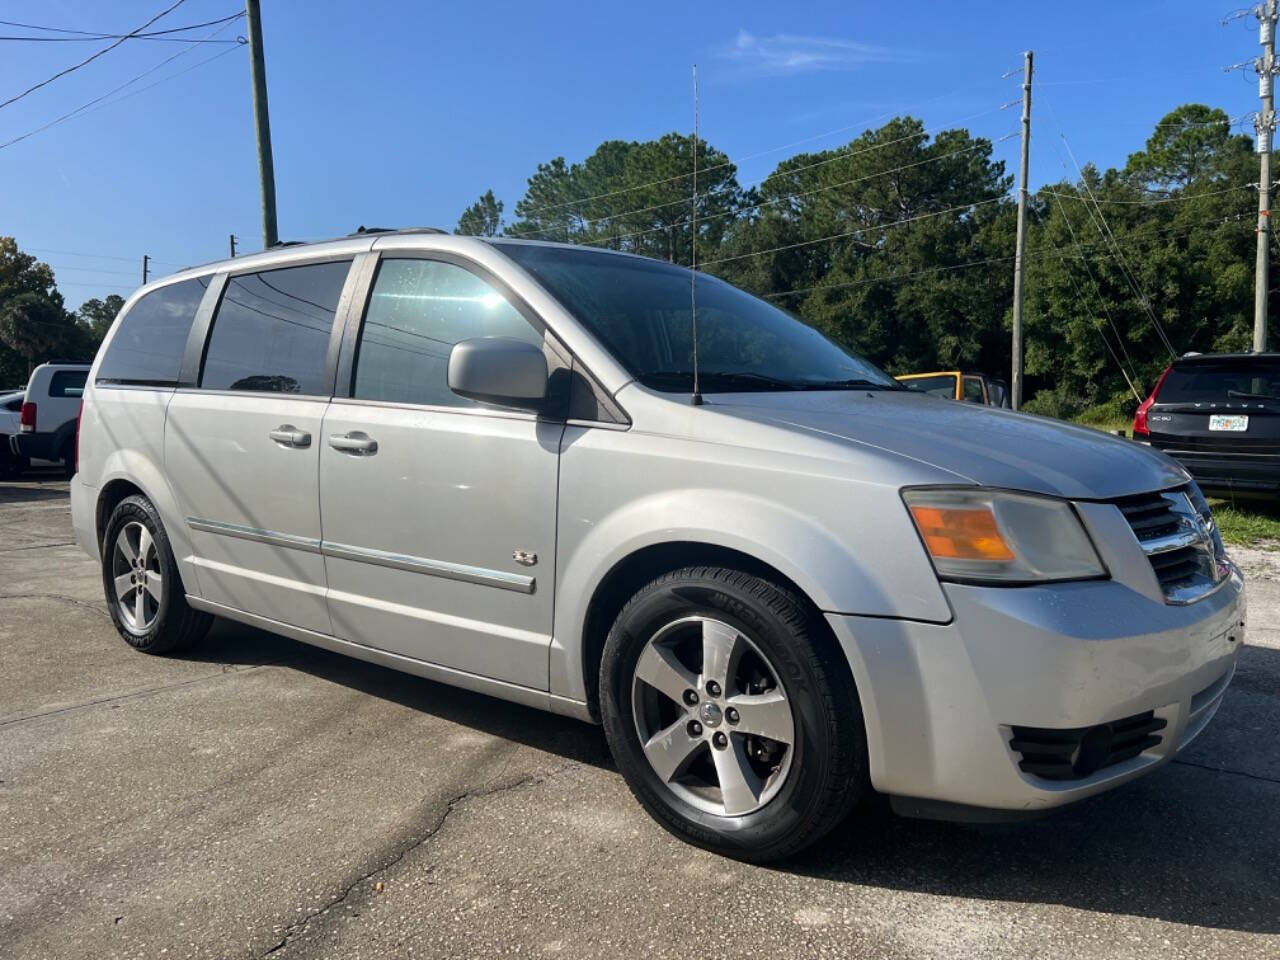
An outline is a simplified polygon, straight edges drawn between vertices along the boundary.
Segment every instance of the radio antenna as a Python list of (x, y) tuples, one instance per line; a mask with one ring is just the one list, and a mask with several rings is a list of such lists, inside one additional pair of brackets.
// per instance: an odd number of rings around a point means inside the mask
[(697, 70), (696, 62), (692, 68), (693, 84), (694, 125), (693, 140), (691, 226), (691, 295), (692, 355), (693, 390), (691, 398), (691, 405), (702, 405), (699, 382), (696, 305), (697, 247), (697, 172), (698, 126), (699, 114)]

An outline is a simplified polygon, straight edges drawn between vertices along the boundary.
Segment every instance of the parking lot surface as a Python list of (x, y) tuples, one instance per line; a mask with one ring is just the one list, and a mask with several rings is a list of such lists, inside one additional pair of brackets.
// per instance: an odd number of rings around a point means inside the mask
[(811, 853), (780, 866), (754, 867), (723, 859), (671, 839), (642, 812), (611, 765), (599, 729), (354, 661), (235, 624), (219, 623), (202, 646), (178, 657), (148, 657), (132, 652), (114, 632), (105, 610), (97, 567), (73, 545), (65, 483), (49, 479), (0, 485), (0, 958), (617, 956), (724, 957), (1280, 957), (1280, 559), (1238, 550), (1249, 575), (1250, 628), (1239, 672), (1216, 719), (1187, 753), (1138, 783), (1034, 823), (996, 829), (903, 820), (872, 804)]

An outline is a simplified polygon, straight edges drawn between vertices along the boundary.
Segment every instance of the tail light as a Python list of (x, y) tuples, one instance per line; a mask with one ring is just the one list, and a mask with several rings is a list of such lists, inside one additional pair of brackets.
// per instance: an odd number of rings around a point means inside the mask
[(1148, 413), (1152, 405), (1156, 402), (1159, 391), (1172, 367), (1166, 367), (1157, 381), (1151, 393), (1138, 407), (1133, 422), (1132, 431), (1134, 438), (1145, 437), (1149, 438), (1150, 434), (1148, 423)]
[(24, 402), (21, 408), (20, 415), (20, 432), (25, 433), (35, 432), (37, 408), (37, 404), (30, 402)]

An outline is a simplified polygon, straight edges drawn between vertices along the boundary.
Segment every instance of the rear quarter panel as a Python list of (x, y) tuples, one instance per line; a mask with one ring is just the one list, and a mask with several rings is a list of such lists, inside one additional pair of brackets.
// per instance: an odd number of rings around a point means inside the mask
[[(187, 592), (199, 594), (196, 570), (191, 561), (192, 550), (184, 520), (164, 471), (164, 437), (167, 407), (173, 391), (141, 388), (89, 386), (86, 390), (80, 438), (79, 481), (97, 492), (91, 499), (95, 503), (105, 487), (115, 480), (125, 480), (141, 489), (159, 511)], [(96, 518), (77, 518), (76, 525), (93, 524)]]

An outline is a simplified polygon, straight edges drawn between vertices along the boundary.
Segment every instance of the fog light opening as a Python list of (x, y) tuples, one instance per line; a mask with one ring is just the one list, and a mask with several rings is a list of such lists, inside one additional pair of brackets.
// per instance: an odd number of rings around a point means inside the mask
[(1076, 775), (1082, 777), (1088, 776), (1100, 769), (1107, 763), (1111, 755), (1113, 735), (1110, 725), (1100, 725), (1089, 729), (1082, 737), (1074, 758), (1072, 768)]

